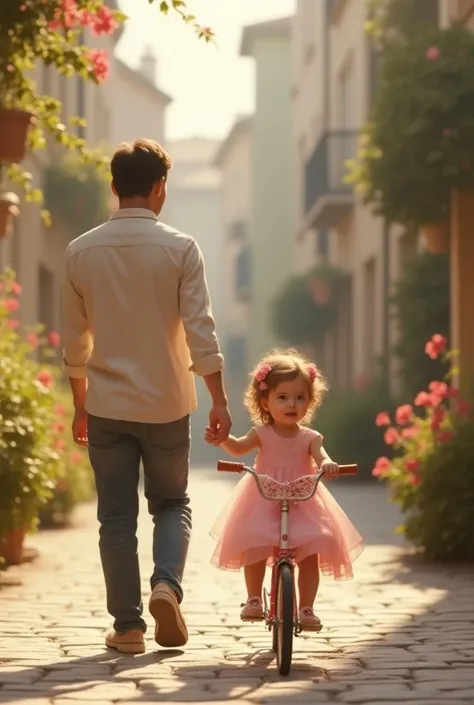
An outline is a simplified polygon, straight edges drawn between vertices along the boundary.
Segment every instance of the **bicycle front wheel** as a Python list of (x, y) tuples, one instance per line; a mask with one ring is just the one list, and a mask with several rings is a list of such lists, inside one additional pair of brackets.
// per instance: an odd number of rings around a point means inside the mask
[(276, 613), (275, 615), (273, 641), (276, 652), (278, 669), (281, 675), (288, 675), (291, 668), (293, 641), (294, 619), (294, 598), (293, 573), (289, 563), (282, 563), (278, 568), (276, 584)]

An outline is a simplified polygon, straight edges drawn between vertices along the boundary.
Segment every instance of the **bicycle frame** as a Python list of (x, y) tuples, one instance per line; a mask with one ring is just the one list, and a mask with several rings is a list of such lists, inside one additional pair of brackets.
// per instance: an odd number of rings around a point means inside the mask
[[(292, 503), (309, 500), (315, 495), (320, 481), (324, 475), (324, 471), (319, 471), (311, 475), (306, 475), (289, 482), (281, 483), (266, 475), (259, 474), (252, 468), (242, 463), (219, 461), (217, 470), (235, 472), (246, 472), (252, 476), (259, 492), (264, 500), (280, 502), (281, 508), (280, 537), (279, 548), (272, 567), (270, 602), (268, 606), (268, 593), (264, 590), (264, 617), (267, 628), (271, 630), (275, 622), (276, 606), (275, 600), (276, 594), (276, 582), (278, 574), (278, 570), (282, 563), (288, 563), (293, 576), (295, 564), (295, 552), (289, 548), (289, 539), (290, 523), (289, 519), (290, 507)], [(340, 475), (355, 475), (357, 471), (357, 465), (339, 466)], [(294, 603), (294, 632), (297, 636), (301, 630), (297, 618), (297, 602), (295, 598)]]

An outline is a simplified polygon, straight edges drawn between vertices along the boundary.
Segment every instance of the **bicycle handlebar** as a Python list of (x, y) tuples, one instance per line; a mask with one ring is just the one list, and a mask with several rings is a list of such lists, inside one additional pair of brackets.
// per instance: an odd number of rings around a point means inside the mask
[[(217, 470), (223, 472), (231, 472), (240, 473), (246, 470), (246, 466), (244, 463), (229, 461), (224, 461), (222, 460), (217, 462)], [(355, 464), (350, 464), (348, 465), (339, 465), (339, 472), (341, 476), (352, 476), (357, 475), (358, 471), (358, 466)]]

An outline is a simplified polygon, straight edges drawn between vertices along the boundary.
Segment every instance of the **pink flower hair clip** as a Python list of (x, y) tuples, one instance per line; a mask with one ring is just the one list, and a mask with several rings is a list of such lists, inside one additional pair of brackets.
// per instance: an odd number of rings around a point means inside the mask
[(308, 372), (309, 376), (313, 382), (318, 376), (318, 371), (315, 365), (311, 364), (308, 368)]
[(255, 375), (256, 382), (259, 382), (259, 390), (263, 391), (268, 388), (268, 386), (265, 381), (268, 375), (271, 371), (271, 366), (267, 364), (262, 364), (258, 369)]

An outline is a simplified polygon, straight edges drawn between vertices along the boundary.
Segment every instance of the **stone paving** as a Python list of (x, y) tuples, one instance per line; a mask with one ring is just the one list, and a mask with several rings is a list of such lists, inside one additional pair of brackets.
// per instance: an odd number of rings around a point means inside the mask
[[(146, 655), (123, 656), (103, 646), (104, 633), (111, 622), (104, 606), (104, 591), (98, 555), (94, 506), (79, 510), (75, 529), (40, 534), (33, 539), (42, 556), (35, 564), (21, 568), (22, 585), (0, 588), (0, 703), (72, 705), (79, 703), (174, 703), (178, 702), (247, 703), (349, 703), (365, 705), (391, 705), (395, 703), (459, 705), (474, 702), (474, 574), (466, 569), (420, 567), (390, 536), (397, 517), (386, 505), (381, 489), (339, 484), (336, 495), (366, 536), (368, 545), (356, 564), (356, 579), (345, 584), (323, 579), (318, 609), (325, 628), (320, 635), (305, 635), (295, 640), (293, 670), (289, 677), (279, 677), (270, 647), (271, 638), (262, 625), (244, 625), (237, 619), (243, 595), (241, 575), (214, 570), (209, 564), (212, 542), (207, 536), (209, 525), (228, 493), (232, 482), (195, 470), (192, 485), (195, 530), (187, 572), (185, 610), (190, 630), (190, 643), (181, 651), (159, 650), (153, 642), (151, 618)], [(145, 602), (149, 592), (146, 578), (150, 565), (150, 523), (143, 510), (140, 529), (144, 596)]]

